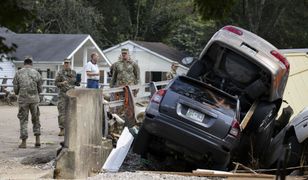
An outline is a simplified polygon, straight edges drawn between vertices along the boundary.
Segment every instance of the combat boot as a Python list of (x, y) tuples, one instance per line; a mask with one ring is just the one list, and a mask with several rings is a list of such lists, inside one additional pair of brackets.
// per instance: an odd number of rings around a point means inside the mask
[(40, 135), (38, 135), (36, 136), (35, 147), (40, 147), (41, 146), (40, 139)]
[(19, 148), (26, 148), (26, 139), (22, 139), (22, 141), (20, 145), (19, 144)]
[(60, 132), (59, 132), (58, 136), (64, 136), (64, 132), (65, 134), (64, 129), (65, 128), (60, 128)]

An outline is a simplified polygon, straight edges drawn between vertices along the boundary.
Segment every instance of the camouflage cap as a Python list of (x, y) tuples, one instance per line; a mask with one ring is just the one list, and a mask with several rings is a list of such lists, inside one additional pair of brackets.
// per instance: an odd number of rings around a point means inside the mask
[(122, 48), (121, 50), (122, 54), (123, 52), (127, 52), (128, 54), (129, 50), (128, 48)]
[(64, 61), (64, 63), (71, 63), (71, 59), (65, 58)]

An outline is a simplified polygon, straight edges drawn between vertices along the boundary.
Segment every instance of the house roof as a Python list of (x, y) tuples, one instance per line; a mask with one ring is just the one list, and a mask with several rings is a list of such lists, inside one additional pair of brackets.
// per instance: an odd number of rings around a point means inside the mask
[(10, 56), (15, 58), (16, 61), (23, 61), (24, 57), (28, 55), (32, 56), (35, 62), (45, 62), (47, 61), (51, 63), (57, 63), (62, 62), (64, 58), (69, 58), (89, 39), (96, 47), (108, 64), (110, 64), (99, 48), (93, 40), (90, 35), (86, 34), (21, 34), (1, 33), (0, 36), (7, 38), (5, 42), (8, 46), (14, 43), (18, 46), (15, 53), (14, 51)]
[(186, 67), (190, 66), (189, 65), (183, 64), (181, 60), (188, 56), (174, 48), (160, 42), (154, 42), (136, 41), (131, 41), (129, 40), (112, 47), (105, 50), (104, 51), (104, 52), (108, 52), (114, 49), (129, 43), (137, 46), (155, 55), (161, 56), (163, 58), (169, 61), (176, 61), (180, 63), (182, 65)]
[(135, 41), (131, 41), (133, 42), (148, 49), (161, 55), (169, 59), (174, 61), (178, 61), (181, 65), (182, 64), (181, 60), (186, 57), (188, 56), (174, 48), (160, 42), (153, 42)]

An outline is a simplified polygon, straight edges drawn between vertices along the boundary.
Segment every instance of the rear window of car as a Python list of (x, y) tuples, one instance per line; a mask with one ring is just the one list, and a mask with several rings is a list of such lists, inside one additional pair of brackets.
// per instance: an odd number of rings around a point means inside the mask
[(187, 78), (183, 76), (181, 76), (177, 79), (176, 79), (170, 87), (170, 90), (195, 100), (203, 104), (207, 104), (220, 111), (225, 114), (227, 114), (231, 116), (233, 116), (235, 112), (237, 103), (237, 100), (219, 91), (217, 91), (209, 87), (205, 84), (201, 82)]
[(246, 86), (250, 84), (256, 80), (259, 76), (259, 73), (261, 70), (257, 65), (253, 63), (246, 57), (237, 53), (230, 49), (226, 47), (222, 46), (217, 43), (214, 43), (209, 49), (206, 58), (209, 58), (212, 64), (214, 72), (219, 73), (221, 77), (232, 79), (232, 81), (237, 83), (237, 85), (242, 86)]

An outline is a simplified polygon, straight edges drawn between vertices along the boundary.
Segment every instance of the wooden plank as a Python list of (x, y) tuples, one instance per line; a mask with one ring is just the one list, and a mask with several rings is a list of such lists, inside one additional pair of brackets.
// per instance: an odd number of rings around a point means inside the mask
[(223, 177), (234, 178), (248, 178), (269, 179), (273, 179), (276, 177), (273, 175), (266, 174), (248, 173), (234, 173), (222, 171), (218, 171), (202, 169), (198, 169), (194, 171), (193, 170), (193, 174), (203, 176), (212, 176)]
[(255, 101), (251, 107), (250, 108), (248, 112), (247, 112), (240, 125), (241, 130), (244, 130), (249, 122), (251, 118), (251, 117), (253, 114), (255, 110), (258, 103), (258, 101)]
[(240, 178), (243, 179), (248, 179), (252, 178), (261, 179), (275, 179), (275, 175), (263, 174), (244, 173), (233, 173), (222, 171), (213, 171), (209, 170), (205, 171), (204, 172), (199, 170), (200, 171), (186, 172), (176, 172), (158, 171), (142, 171), (140, 172), (148, 173), (165, 174), (176, 175), (189, 176), (208, 177), (222, 177), (238, 179)]

